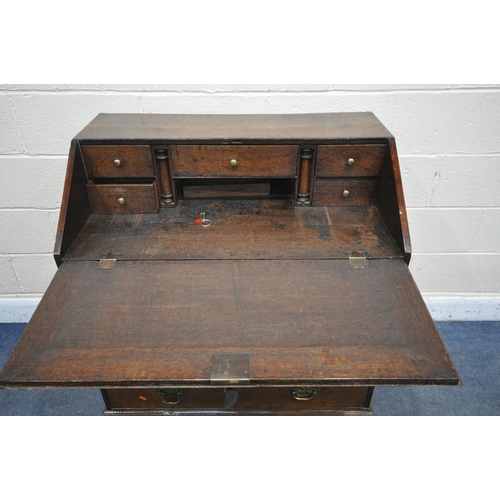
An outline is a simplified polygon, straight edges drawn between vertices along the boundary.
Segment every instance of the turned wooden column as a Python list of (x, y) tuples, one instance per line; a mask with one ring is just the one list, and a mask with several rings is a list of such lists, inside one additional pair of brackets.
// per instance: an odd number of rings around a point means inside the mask
[(305, 148), (300, 150), (300, 160), (299, 181), (299, 185), (297, 197), (297, 202), (300, 204), (308, 204), (310, 201), (310, 181), (312, 169), (313, 149), (311, 148)]
[(161, 203), (162, 207), (173, 206), (174, 204), (174, 198), (172, 186), (172, 182), (170, 176), (168, 161), (168, 153), (167, 149), (159, 149), (154, 151), (157, 168), (159, 174), (160, 184), (160, 191)]

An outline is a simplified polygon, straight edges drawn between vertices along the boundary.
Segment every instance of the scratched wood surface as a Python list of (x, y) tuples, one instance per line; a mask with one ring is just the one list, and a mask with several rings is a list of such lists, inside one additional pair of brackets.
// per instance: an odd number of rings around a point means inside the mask
[(93, 213), (157, 213), (158, 207), (158, 203), (156, 187), (156, 181), (151, 183), (137, 184), (95, 184), (91, 182), (86, 186), (88, 199)]
[[(89, 177), (96, 178), (143, 178), (154, 177), (151, 149), (148, 145), (138, 145), (134, 146), (122, 145), (120, 146), (82, 146), (82, 151)], [(117, 166), (114, 160), (119, 160), (120, 164)]]
[[(401, 258), (400, 253), (391, 235), (375, 207), (337, 208), (314, 207), (296, 208), (288, 200), (260, 200), (218, 201), (185, 200), (174, 209), (166, 209), (157, 214), (115, 215), (92, 214), (67, 256), (69, 260), (96, 260), (107, 256), (119, 259), (252, 259), (305, 258), (310, 259), (347, 258), (351, 251), (362, 251), (367, 257), (388, 258)], [(203, 211), (213, 224), (206, 228), (194, 223)]]
[[(190, 178), (203, 177), (224, 177), (228, 178), (255, 177), (261, 178), (272, 177), (295, 177), (297, 173), (298, 157), (299, 150), (297, 146), (269, 145), (253, 146), (187, 145), (171, 146), (169, 150), (170, 166), (173, 177), (186, 177)], [(232, 160), (236, 160), (236, 165), (230, 165)]]
[(402, 258), (370, 260), (368, 267), (353, 268), (348, 260), (255, 260), (185, 261), (119, 261), (113, 269), (100, 270), (95, 262), (67, 261), (63, 263), (0, 376), (2, 385), (59, 386), (115, 387), (171, 384), (210, 385), (212, 354), (248, 354), (250, 359), (250, 383), (300, 385), (458, 384), (459, 379), (420, 294)]
[[(371, 392), (369, 387), (329, 387), (321, 388), (312, 399), (298, 402), (293, 398), (290, 388), (258, 388), (238, 387), (238, 398), (233, 410), (238, 411), (249, 409), (265, 409), (270, 413), (277, 410), (317, 409), (369, 407)], [(172, 406), (165, 405), (156, 389), (111, 389), (106, 391), (110, 409), (124, 409), (129, 408), (144, 409), (157, 408), (172, 409)], [(190, 409), (223, 409), (226, 394), (223, 388), (199, 389), (192, 389), (188, 388), (183, 390), (179, 403), (175, 406), (175, 410)]]
[(230, 114), (201, 115), (191, 114), (178, 115), (174, 114), (100, 114), (75, 137), (83, 143), (105, 141), (109, 144), (113, 141), (119, 142), (138, 143), (146, 141), (165, 144), (176, 143), (219, 143), (223, 141), (238, 141), (238, 143), (266, 142), (281, 143), (292, 140), (304, 141), (321, 140), (325, 141), (366, 140), (379, 141), (393, 137), (371, 111), (357, 113), (325, 113), (270, 115), (248, 114), (244, 115)]

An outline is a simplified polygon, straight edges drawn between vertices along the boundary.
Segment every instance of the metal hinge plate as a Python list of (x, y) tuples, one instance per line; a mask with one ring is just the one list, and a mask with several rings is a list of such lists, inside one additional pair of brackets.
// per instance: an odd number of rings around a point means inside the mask
[(231, 385), (250, 384), (250, 379), (249, 354), (212, 354), (211, 384), (216, 385)]
[(351, 267), (356, 269), (360, 268), (364, 268), (368, 267), (369, 263), (369, 262), (364, 255), (360, 252), (355, 251), (349, 253), (349, 260)]
[(116, 263), (116, 259), (110, 258), (102, 258), (104, 259), (100, 259), (97, 268), (103, 270), (112, 269), (114, 268)]

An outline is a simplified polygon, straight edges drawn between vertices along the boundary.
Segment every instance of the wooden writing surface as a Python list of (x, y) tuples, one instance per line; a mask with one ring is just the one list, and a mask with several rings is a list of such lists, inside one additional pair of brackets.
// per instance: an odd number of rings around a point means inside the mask
[(372, 384), (449, 383), (458, 379), (444, 347), (407, 268), (402, 260), (375, 259), (363, 268), (353, 268), (348, 260), (312, 260), (170, 261), (123, 261), (108, 270), (99, 269), (96, 262), (64, 262), (2, 375), (4, 382), (11, 378), (21, 387), (24, 383), (48, 386), (74, 385), (102, 387), (126, 385), (137, 386), (166, 383), (210, 384), (210, 356), (215, 353), (246, 353), (250, 355), (250, 381), (255, 384), (293, 382), (307, 384)]
[(0, 376), (2, 388), (101, 388), (106, 408), (104, 414), (273, 414), (371, 414), (370, 401), (375, 385), (442, 384), (458, 386), (461, 382), (408, 268), (412, 251), (395, 139), (372, 113), (322, 113), (298, 115), (174, 115), (100, 114), (72, 140), (54, 254), (59, 269)]

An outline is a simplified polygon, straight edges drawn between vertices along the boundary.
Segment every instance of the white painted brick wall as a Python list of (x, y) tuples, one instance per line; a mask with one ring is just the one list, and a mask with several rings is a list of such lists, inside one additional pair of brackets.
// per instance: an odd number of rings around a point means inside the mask
[(0, 298), (37, 296), (43, 294), (56, 269), (52, 252), (70, 141), (98, 112), (175, 113), (285, 113), (373, 111), (395, 136), (400, 157), (413, 249), (411, 269), (420, 290), (427, 296), (483, 297), (491, 304), (492, 296), (500, 296), (500, 84), (482, 85), (385, 85), (336, 85), (330, 84), (294, 85), (111, 85), (99, 84), (37, 85), (0, 85)]

